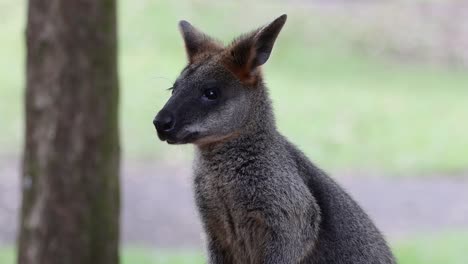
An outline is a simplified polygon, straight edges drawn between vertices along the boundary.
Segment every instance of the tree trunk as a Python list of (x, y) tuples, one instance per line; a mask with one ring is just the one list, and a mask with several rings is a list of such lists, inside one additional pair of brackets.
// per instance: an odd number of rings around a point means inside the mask
[(118, 88), (116, 42), (116, 0), (29, 0), (27, 30), (27, 51), (26, 114), (26, 125), (22, 181), (22, 205), (20, 225), (18, 264), (38, 263), (49, 264), (118, 264), (119, 221), (119, 158), (120, 154), (118, 128)]

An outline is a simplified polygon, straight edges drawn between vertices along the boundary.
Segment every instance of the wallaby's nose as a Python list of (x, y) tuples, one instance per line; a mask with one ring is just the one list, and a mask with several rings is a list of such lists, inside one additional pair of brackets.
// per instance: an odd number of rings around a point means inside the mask
[(161, 110), (157, 115), (153, 121), (153, 123), (158, 132), (167, 132), (171, 130), (174, 126), (174, 119), (171, 113), (165, 110)]

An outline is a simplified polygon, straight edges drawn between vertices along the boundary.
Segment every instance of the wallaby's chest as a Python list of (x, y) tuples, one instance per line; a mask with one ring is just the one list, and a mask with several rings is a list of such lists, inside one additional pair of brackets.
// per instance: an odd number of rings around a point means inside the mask
[[(215, 170), (210, 171), (203, 168), (195, 172), (195, 189), (197, 205), (208, 236), (213, 239), (222, 244), (231, 251), (238, 252), (237, 256), (247, 256), (249, 248), (247, 241), (250, 235), (245, 228), (249, 205), (245, 198), (249, 190), (245, 188), (244, 183), (233, 171)], [(238, 260), (239, 263), (248, 263), (247, 260)], [(249, 188), (255, 188), (253, 185)]]
[(196, 175), (195, 182), (196, 201), (200, 212), (206, 227), (211, 231), (221, 236), (229, 242), (236, 240), (238, 235), (236, 226), (240, 220), (238, 216), (242, 214), (242, 209), (238, 204), (237, 197), (239, 194), (238, 185), (237, 181), (229, 180), (230, 176), (223, 173), (200, 173)]

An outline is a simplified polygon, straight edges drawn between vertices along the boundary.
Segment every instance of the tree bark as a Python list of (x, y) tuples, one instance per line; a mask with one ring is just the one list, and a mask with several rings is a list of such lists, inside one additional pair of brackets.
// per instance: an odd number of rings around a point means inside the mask
[(47, 264), (97, 264), (118, 263), (119, 221), (119, 159), (120, 155), (118, 125), (118, 91), (116, 29), (116, 0), (29, 0), (26, 38), (27, 50), (27, 61), (25, 142), (23, 158), (22, 187), (22, 205), (18, 246), (18, 264), (40, 263)]

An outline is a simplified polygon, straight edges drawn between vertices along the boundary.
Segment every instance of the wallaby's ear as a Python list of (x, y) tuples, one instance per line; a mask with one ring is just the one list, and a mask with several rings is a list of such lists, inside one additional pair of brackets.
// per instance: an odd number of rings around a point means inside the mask
[(184, 20), (179, 22), (179, 29), (182, 35), (185, 45), (185, 47), (189, 63), (193, 63), (196, 59), (200, 57), (200, 55), (215, 51), (219, 51), (223, 48), (221, 44), (207, 35), (198, 30), (194, 27), (188, 22)]
[(229, 54), (226, 54), (231, 61), (229, 66), (230, 68), (234, 67), (233, 71), (242, 80), (248, 81), (253, 75), (256, 68), (264, 64), (269, 58), (273, 48), (276, 39), (287, 19), (287, 15), (283, 14), (272, 22), (271, 23), (235, 40), (228, 48)]

